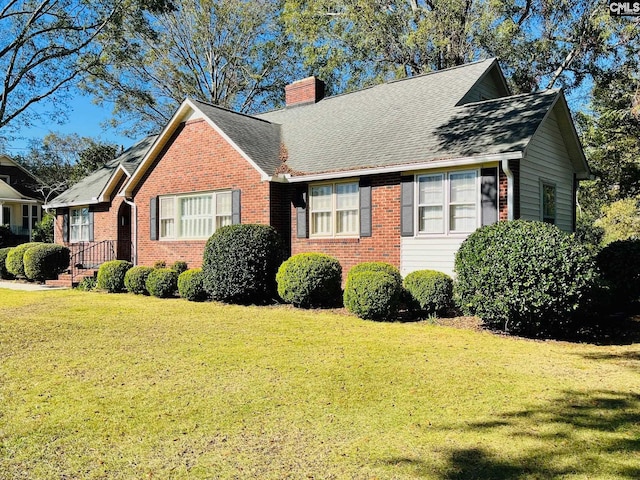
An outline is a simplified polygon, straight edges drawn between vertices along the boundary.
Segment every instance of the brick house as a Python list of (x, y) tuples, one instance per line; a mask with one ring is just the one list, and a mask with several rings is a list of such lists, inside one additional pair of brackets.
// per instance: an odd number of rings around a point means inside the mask
[(41, 220), (43, 200), (43, 195), (37, 191), (38, 179), (31, 173), (6, 155), (0, 155), (0, 226), (8, 226), (13, 234), (17, 236), (19, 241), (25, 242), (31, 239), (32, 231), (36, 223)]
[(511, 95), (496, 59), (492, 59), (375, 86), (351, 93), (324, 98), (324, 84), (313, 76), (286, 86), (286, 108), (262, 114), (246, 115), (187, 98), (158, 136), (142, 140), (104, 169), (76, 185), (46, 206), (57, 210), (56, 239), (61, 243), (90, 245), (112, 240), (117, 257), (131, 259), (138, 264), (151, 265), (158, 260), (185, 260), (191, 267), (200, 266), (206, 240), (220, 226), (236, 223), (272, 224), (279, 231), (290, 254), (312, 251), (325, 252), (339, 258), (345, 272), (357, 262), (383, 260), (398, 266), (403, 275), (418, 269), (431, 268), (452, 274), (454, 254), (464, 239), (481, 225), (514, 218), (549, 221), (570, 232), (575, 228), (575, 193), (579, 180), (590, 174), (563, 93), (557, 89), (522, 95)]

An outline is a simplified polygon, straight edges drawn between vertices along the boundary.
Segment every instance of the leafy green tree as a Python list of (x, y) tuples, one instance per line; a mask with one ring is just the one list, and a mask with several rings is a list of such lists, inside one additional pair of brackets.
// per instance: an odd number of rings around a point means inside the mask
[(186, 96), (244, 112), (255, 111), (281, 103), (285, 84), (296, 78), (292, 53), (280, 19), (281, 1), (259, 0), (185, 0), (176, 4), (175, 10), (148, 16), (148, 29), (124, 29), (119, 43), (106, 38), (105, 53), (109, 61), (93, 70), (91, 80), (83, 86), (100, 100), (114, 104), (114, 122), (136, 130), (154, 131), (164, 126)]
[(609, 205), (605, 205), (602, 209), (602, 217), (597, 220), (594, 225), (604, 230), (604, 236), (601, 242), (605, 245), (615, 241), (635, 238), (640, 239), (640, 196), (638, 199), (630, 198), (614, 202)]

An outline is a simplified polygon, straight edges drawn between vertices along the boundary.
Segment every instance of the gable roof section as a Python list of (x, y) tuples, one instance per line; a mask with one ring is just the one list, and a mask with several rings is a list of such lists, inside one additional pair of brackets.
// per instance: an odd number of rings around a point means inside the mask
[(109, 193), (109, 187), (113, 187), (122, 177), (122, 175), (130, 176), (129, 172), (135, 170), (155, 140), (157, 136), (148, 136), (126, 150), (122, 154), (69, 188), (50, 202), (44, 208), (56, 208), (70, 206), (95, 204), (110, 200)]
[(279, 159), (280, 141), (280, 127), (265, 120), (232, 111), (224, 108), (187, 98), (183, 102), (139, 164), (122, 190), (121, 194), (130, 197), (148, 169), (166, 145), (181, 124), (194, 116), (202, 118), (218, 133), (262, 176), (263, 180), (269, 180), (275, 172), (280, 163)]
[[(23, 199), (33, 199), (42, 201), (43, 197), (42, 194), (36, 191), (36, 187), (41, 181), (32, 173), (20, 164), (8, 156), (0, 153), (0, 175), (8, 175), (10, 179), (12, 190), (18, 193)], [(24, 182), (25, 177), (32, 181), (28, 183)]]
[(492, 71), (499, 68), (495, 58), (462, 66), (374, 86), (360, 91), (328, 98), (314, 104), (292, 107), (256, 116), (282, 125), (282, 136), (288, 155), (287, 166), (290, 171), (300, 174), (311, 174), (426, 162), (438, 159), (453, 157), (460, 153), (441, 144), (440, 134), (443, 125), (455, 118), (468, 105), (456, 106), (469, 90)]

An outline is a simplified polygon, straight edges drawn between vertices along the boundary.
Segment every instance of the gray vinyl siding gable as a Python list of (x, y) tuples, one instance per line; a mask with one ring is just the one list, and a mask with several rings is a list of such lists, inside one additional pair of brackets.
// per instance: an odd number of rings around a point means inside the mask
[(497, 79), (495, 79), (495, 72), (490, 72), (468, 91), (459, 103), (460, 105), (498, 98), (505, 96), (500, 87), (496, 83)]
[(527, 149), (525, 158), (521, 160), (520, 171), (520, 206), (521, 218), (527, 220), (541, 220), (541, 182), (556, 185), (556, 225), (563, 230), (572, 232), (573, 224), (573, 181), (574, 171), (554, 112), (552, 111), (536, 132)]

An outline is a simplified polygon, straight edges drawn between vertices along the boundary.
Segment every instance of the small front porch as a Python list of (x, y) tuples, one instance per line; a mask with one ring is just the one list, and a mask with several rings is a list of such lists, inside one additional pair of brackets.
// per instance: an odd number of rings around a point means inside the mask
[(40, 202), (36, 200), (24, 199), (17, 201), (13, 199), (0, 198), (0, 226), (7, 226), (10, 230), (12, 234), (16, 236), (16, 243), (22, 243), (31, 241), (34, 227), (41, 219), (42, 211)]

